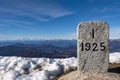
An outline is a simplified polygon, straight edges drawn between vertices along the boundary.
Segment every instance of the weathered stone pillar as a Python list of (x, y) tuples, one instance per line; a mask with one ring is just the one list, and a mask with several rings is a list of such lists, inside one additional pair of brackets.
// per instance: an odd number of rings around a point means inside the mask
[(82, 22), (78, 25), (77, 38), (78, 36), (77, 43), (77, 49), (78, 65), (78, 70), (84, 71), (87, 72), (96, 71), (103, 72), (107, 72), (109, 61), (109, 49), (108, 45), (109, 37), (109, 28), (107, 23), (105, 22), (100, 21), (97, 21), (93, 22)]

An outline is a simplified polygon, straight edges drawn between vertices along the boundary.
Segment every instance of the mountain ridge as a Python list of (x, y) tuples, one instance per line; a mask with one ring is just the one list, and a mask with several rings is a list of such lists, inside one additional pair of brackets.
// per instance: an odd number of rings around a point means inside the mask
[[(42, 40), (38, 41), (40, 40), (29, 41), (25, 40), (26, 41), (12, 41), (4, 42), (0, 42), (0, 56), (14, 56), (29, 57), (40, 57), (55, 58), (60, 58), (75, 57), (77, 56), (77, 40)], [(115, 52), (120, 52), (120, 39), (116, 39), (114, 40), (109, 40), (109, 43), (110, 53)]]

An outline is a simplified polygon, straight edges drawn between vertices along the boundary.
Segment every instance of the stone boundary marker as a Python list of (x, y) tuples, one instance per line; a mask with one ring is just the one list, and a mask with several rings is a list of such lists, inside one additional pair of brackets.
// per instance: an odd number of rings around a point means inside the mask
[(107, 72), (108, 68), (109, 60), (109, 53), (108, 55), (109, 51), (108, 45), (109, 37), (109, 27), (107, 23), (105, 22), (100, 21), (97, 21), (93, 22), (82, 22), (78, 25), (77, 36), (78, 40), (77, 38), (77, 49), (78, 65), (78, 70), (86, 72), (98, 71), (99, 72)]

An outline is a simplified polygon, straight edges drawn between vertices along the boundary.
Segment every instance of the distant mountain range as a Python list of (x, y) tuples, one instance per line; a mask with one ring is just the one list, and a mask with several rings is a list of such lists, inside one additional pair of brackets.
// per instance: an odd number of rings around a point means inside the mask
[[(14, 56), (29, 57), (40, 57), (55, 58), (61, 58), (72, 57), (76, 57), (77, 55), (77, 41), (75, 40), (31, 40), (19, 41), (15, 40), (17, 41), (0, 41), (0, 56)], [(116, 39), (118, 40), (110, 40), (109, 43), (110, 49), (110, 53), (115, 52), (120, 52), (120, 39)]]

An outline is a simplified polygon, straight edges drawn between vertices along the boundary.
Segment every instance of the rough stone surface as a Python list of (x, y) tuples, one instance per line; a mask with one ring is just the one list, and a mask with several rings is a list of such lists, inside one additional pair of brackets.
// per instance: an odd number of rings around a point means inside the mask
[(103, 73), (93, 72), (89, 73), (89, 72), (84, 73), (77, 70), (78, 71), (74, 71), (60, 77), (56, 79), (52, 79), (55, 80), (120, 80), (120, 74), (112, 73)]
[(103, 72), (107, 72), (109, 59), (108, 53), (109, 51), (108, 44), (109, 32), (109, 28), (107, 23), (100, 21), (96, 21), (98, 22), (83, 22), (78, 25), (78, 30), (77, 37), (78, 35), (77, 45), (77, 49), (78, 65), (78, 70), (88, 72), (94, 71)]

